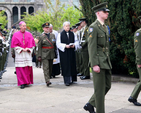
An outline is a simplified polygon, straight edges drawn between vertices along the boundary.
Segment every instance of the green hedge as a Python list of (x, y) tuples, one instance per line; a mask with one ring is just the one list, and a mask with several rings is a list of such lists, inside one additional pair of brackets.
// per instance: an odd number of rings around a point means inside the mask
[(110, 39), (111, 39), (110, 44), (110, 56), (113, 68), (112, 70), (113, 74), (123, 74), (130, 75), (136, 77), (138, 77), (138, 74), (136, 68), (135, 59), (135, 55), (133, 41), (135, 31), (140, 28), (140, 24), (137, 17), (141, 15), (141, 6), (140, 8), (141, 1), (139, 0), (131, 0), (133, 1), (127, 0), (79, 0), (82, 6), (82, 13), (88, 18), (89, 24), (90, 24), (95, 21), (96, 17), (94, 13), (95, 12), (90, 9), (95, 5), (106, 1), (110, 4), (108, 4), (110, 11), (108, 20), (106, 22), (107, 24), (110, 28), (111, 32)]

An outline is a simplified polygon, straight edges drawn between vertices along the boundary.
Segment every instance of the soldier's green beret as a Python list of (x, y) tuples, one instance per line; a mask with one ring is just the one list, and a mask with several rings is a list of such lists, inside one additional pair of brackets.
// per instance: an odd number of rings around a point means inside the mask
[(42, 25), (43, 29), (45, 27), (50, 27), (50, 23), (47, 22)]
[(77, 26), (72, 26), (72, 29), (75, 29), (76, 27)]
[(86, 17), (82, 17), (84, 18), (81, 18), (78, 20), (82, 21), (86, 21), (87, 20)]
[(81, 21), (77, 23), (76, 26), (79, 26), (81, 23)]
[(87, 19), (88, 18), (84, 17), (79, 19), (81, 23), (82, 22), (85, 21), (87, 24)]
[(94, 12), (103, 11), (108, 11), (106, 12), (110, 11), (108, 8), (108, 3), (106, 2), (102, 2), (104, 3), (101, 3), (93, 7), (92, 6), (92, 10), (94, 10)]

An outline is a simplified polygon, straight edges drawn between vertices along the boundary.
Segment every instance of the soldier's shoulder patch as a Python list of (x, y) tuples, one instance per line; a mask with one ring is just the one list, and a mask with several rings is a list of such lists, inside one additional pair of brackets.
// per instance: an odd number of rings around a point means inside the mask
[(53, 42), (57, 40), (53, 39), (52, 39)]
[(135, 42), (138, 42), (138, 40), (135, 40)]
[(136, 36), (139, 36), (139, 33), (136, 33)]
[(93, 32), (93, 28), (89, 28), (89, 32)]

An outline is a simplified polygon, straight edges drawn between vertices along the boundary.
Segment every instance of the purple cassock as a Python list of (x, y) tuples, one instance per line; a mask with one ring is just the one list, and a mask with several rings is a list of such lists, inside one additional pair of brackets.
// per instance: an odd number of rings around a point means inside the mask
[[(32, 52), (35, 46), (35, 42), (33, 37), (31, 33), (26, 31), (25, 32), (17, 31), (19, 32), (15, 32), (13, 35), (11, 44), (11, 48), (14, 48), (15, 52), (15, 63), (17, 78), (18, 82), (18, 86), (25, 84), (33, 84), (33, 76), (32, 61)], [(22, 50), (26, 48), (28, 48), (28, 51), (25, 52)]]

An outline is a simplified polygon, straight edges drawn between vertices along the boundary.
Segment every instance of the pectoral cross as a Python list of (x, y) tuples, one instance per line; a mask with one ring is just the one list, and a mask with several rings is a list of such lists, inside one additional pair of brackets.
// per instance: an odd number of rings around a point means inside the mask
[(23, 45), (25, 45), (24, 34), (23, 35)]

